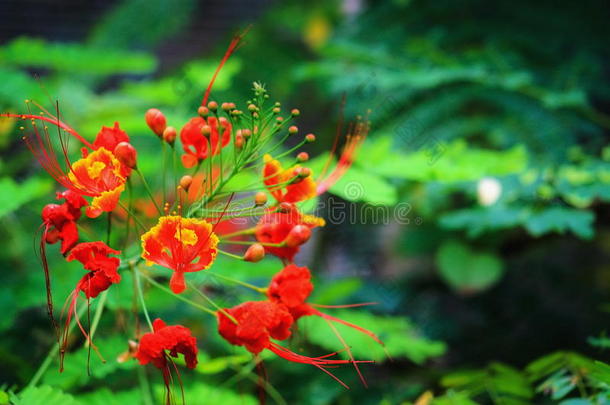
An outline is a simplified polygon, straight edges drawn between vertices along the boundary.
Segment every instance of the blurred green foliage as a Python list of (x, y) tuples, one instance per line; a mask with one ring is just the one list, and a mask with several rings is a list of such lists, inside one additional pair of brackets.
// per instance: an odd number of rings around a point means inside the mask
[[(512, 353), (492, 352), (487, 358), (468, 358), (464, 345), (478, 345), (487, 336), (466, 336), (437, 301), (485, 307), (485, 303), (508, 292), (508, 307), (520, 299), (510, 275), (519, 267), (552, 274), (573, 250), (560, 251), (548, 241), (565, 241), (576, 249), (578, 268), (569, 268), (568, 293), (577, 273), (591, 272), (590, 299), (608, 298), (608, 209), (610, 182), (608, 46), (610, 34), (603, 2), (589, 1), (559, 5), (553, 2), (415, 1), (390, 0), (381, 2), (354, 2), (360, 9), (349, 11), (338, 1), (284, 2), (273, 5), (256, 21), (245, 46), (227, 63), (214, 88), (215, 99), (244, 101), (253, 80), (260, 80), (287, 105), (300, 107), (305, 131), (320, 130), (312, 156), (331, 146), (343, 93), (348, 96), (344, 116), (368, 115), (373, 129), (351, 170), (329, 192), (354, 208), (407, 206), (403, 216), (387, 224), (365, 223), (322, 230), (312, 253), (319, 281), (314, 303), (335, 304), (378, 300), (381, 304), (368, 310), (327, 310), (377, 332), (393, 361), (367, 337), (337, 325), (356, 356), (377, 359), (378, 365), (362, 367), (371, 388), (359, 387), (352, 369), (337, 373), (353, 387), (347, 392), (318, 371), (266, 357), (268, 380), (264, 390), (270, 402), (310, 404), (426, 404), (521, 403), (602, 404), (610, 401), (610, 370), (605, 363), (567, 349), (508, 364), (525, 343), (513, 342)], [(87, 38), (76, 44), (24, 36), (0, 45), (0, 104), (2, 111), (24, 112), (26, 97), (54, 109), (57, 98), (63, 119), (91, 139), (101, 127), (119, 121), (138, 147), (140, 167), (156, 184), (157, 145), (142, 119), (147, 107), (162, 108), (171, 123), (182, 124), (192, 115), (224, 49), (219, 43), (213, 55), (197, 55), (174, 70), (164, 70), (155, 53), (161, 43), (189, 30), (198, 2), (124, 0), (100, 17)], [(44, 280), (32, 248), (42, 206), (52, 200), (52, 184), (20, 143), (15, 123), (0, 122), (0, 235), (6, 246), (0, 255), (4, 288), (0, 295), (1, 379), (0, 403), (31, 404), (104, 404), (143, 403), (141, 382), (150, 379), (157, 401), (163, 394), (162, 382), (151, 371), (137, 372), (133, 359), (121, 364), (115, 359), (126, 350), (132, 322), (130, 275), (109, 294), (109, 312), (102, 319), (96, 341), (108, 362), (91, 361), (91, 375), (86, 374), (88, 350), (75, 340), (61, 376), (53, 366), (43, 377), (41, 386), (24, 388), (54, 341), (44, 313)], [(256, 404), (257, 374), (251, 356), (217, 338), (214, 322), (160, 290), (150, 288), (145, 294), (154, 313), (191, 326), (202, 341), (199, 368), (182, 376), (187, 403)], [(322, 319), (305, 318), (291, 346), (322, 351), (342, 350), (341, 343)], [(213, 270), (264, 286), (280, 264), (265, 262), (253, 266), (220, 259)], [(50, 251), (55, 301), (61, 304), (78, 278), (76, 266), (65, 263), (54, 247)], [(209, 283), (211, 295), (231, 306), (251, 297), (247, 291), (230, 291), (203, 273), (197, 281)], [(594, 346), (606, 348), (603, 331), (573, 327), (581, 340), (570, 344), (586, 350), (587, 335)], [(485, 199), (481, 179), (496, 180), (501, 193), (489, 204)], [(369, 269), (370, 278), (333, 268), (338, 260), (351, 269)], [(536, 289), (536, 301), (545, 301), (556, 284)], [(552, 303), (554, 312), (570, 312), (570, 300)], [(310, 164), (318, 173), (325, 161), (313, 158)], [(546, 269), (537, 269), (531, 256), (541, 257)], [(586, 310), (598, 314), (600, 302), (593, 302)], [(252, 178), (242, 178), (235, 185), (252, 183)], [(343, 245), (342, 255), (328, 246)], [(481, 315), (467, 308), (465, 317)]]

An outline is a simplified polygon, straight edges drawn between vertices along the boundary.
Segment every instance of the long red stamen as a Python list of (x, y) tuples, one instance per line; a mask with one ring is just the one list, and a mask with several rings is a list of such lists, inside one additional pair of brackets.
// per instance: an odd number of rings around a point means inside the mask
[(384, 344), (373, 332), (351, 323), (335, 317), (328, 315), (317, 310), (313, 309), (315, 315), (327, 320), (339, 323), (346, 326), (350, 327), (370, 337), (378, 343), (384, 347)]
[(64, 130), (69, 133), (81, 142), (90, 149), (94, 149), (92, 144), (86, 140), (72, 128), (66, 124), (56, 119), (44, 116), (37, 115), (31, 114), (20, 114), (4, 113), (0, 113), (0, 117), (13, 118), (28, 119), (32, 119), (44, 121), (48, 122)]
[(205, 92), (201, 105), (204, 106), (206, 105), (212, 88), (217, 76), (222, 68), (233, 52), (237, 50), (241, 42), (251, 27), (247, 27), (244, 31), (235, 35), (232, 40), (227, 49), (216, 70)]

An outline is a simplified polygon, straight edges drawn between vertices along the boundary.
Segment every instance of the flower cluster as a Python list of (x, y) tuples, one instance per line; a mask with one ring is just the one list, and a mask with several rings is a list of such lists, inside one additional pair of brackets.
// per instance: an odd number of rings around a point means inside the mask
[[(95, 326), (87, 331), (80, 319), (91, 300), (97, 299), (100, 314), (104, 307), (107, 291), (121, 281), (123, 272), (129, 272), (139, 294), (139, 311), (149, 323), (150, 332), (142, 333), (137, 326), (130, 337), (137, 342), (130, 352), (142, 365), (151, 364), (160, 369), (169, 395), (172, 370), (178, 371), (172, 359), (182, 353), (188, 368), (197, 366), (197, 340), (187, 327), (180, 325), (167, 326), (160, 318), (151, 323), (146, 304), (144, 288), (158, 288), (216, 317), (219, 335), (232, 345), (242, 346), (254, 356), (266, 349), (285, 360), (314, 366), (336, 379), (328, 368), (346, 364), (353, 365), (364, 383), (359, 364), (371, 361), (354, 359), (349, 347), (339, 335), (347, 358), (337, 358), (334, 353), (316, 357), (294, 353), (282, 342), (290, 338), (299, 319), (305, 316), (316, 316), (326, 320), (335, 333), (334, 322), (356, 329), (381, 344), (375, 333), (319, 311), (321, 307), (307, 301), (314, 288), (310, 269), (296, 265), (294, 261), (300, 247), (309, 240), (315, 228), (324, 226), (324, 219), (303, 213), (301, 203), (325, 193), (349, 168), (368, 131), (368, 123), (361, 121), (349, 127), (341, 154), (336, 151), (339, 139), (335, 141), (327, 161), (317, 177), (308, 165), (309, 155), (299, 149), (315, 140), (313, 133), (302, 136), (293, 121), (300, 113), (296, 108), (283, 115), (280, 103), (270, 103), (265, 87), (255, 82), (252, 97), (241, 111), (233, 102), (208, 101), (214, 80), (223, 65), (239, 44), (241, 37), (235, 37), (221, 62), (195, 114), (177, 132), (160, 109), (150, 109), (144, 115), (145, 123), (159, 139), (163, 162), (174, 161), (183, 166), (180, 170), (161, 170), (150, 184), (138, 166), (138, 154), (127, 133), (116, 123), (110, 127), (102, 127), (92, 143), (35, 102), (28, 101), (29, 114), (1, 114), (6, 118), (15, 118), (30, 123), (33, 131), (23, 139), (41, 165), (65, 190), (56, 194), (62, 204), (49, 204), (43, 207), (40, 248), (47, 285), (48, 312), (57, 329), (62, 359), (70, 343), (69, 335), (73, 324), (78, 326), (92, 348), (99, 352), (92, 341)], [(280, 268), (267, 287), (259, 287), (218, 274), (223, 281), (249, 287), (261, 295), (261, 300), (237, 303), (232, 308), (220, 308), (188, 274), (205, 270), (215, 276), (215, 263), (219, 254), (238, 260), (256, 263), (269, 254), (281, 260)], [(68, 298), (62, 328), (55, 323), (46, 245), (61, 241), (60, 252), (66, 260), (80, 263), (85, 272)], [(90, 220), (106, 214), (108, 227), (102, 240), (96, 240), (91, 226), (81, 215), (83, 209)], [(231, 190), (231, 181), (241, 173), (248, 171), (256, 176), (256, 184)], [(80, 142), (80, 157), (74, 160), (68, 137)], [(191, 291), (204, 297), (211, 306), (207, 308), (189, 298)], [(140, 246), (139, 257), (126, 257), (125, 251), (134, 249)], [(285, 150), (284, 145), (289, 138), (297, 138), (296, 146)], [(158, 280), (169, 276), (169, 290)], [(31, 112), (32, 105), (42, 110), (37, 115)], [(79, 307), (79, 297), (84, 297), (87, 305)], [(238, 201), (246, 202), (243, 206), (234, 207)], [(79, 229), (90, 230), (81, 235)]]

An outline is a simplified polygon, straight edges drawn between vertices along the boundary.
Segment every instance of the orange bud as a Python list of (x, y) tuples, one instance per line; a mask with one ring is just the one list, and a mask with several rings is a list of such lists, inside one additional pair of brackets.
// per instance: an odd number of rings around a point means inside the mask
[(168, 143), (168, 144), (173, 145), (175, 141), (177, 133), (176, 129), (173, 127), (169, 126), (164, 130), (163, 135), (163, 140)]
[(203, 125), (201, 129), (201, 133), (205, 136), (209, 136), (211, 133), (211, 126), (207, 125)]
[(217, 102), (213, 101), (210, 101), (207, 106), (211, 111), (216, 111), (218, 107), (218, 106)]
[(252, 134), (252, 133), (250, 129), (244, 129), (242, 130), (242, 134), (245, 138), (249, 138)]
[(310, 143), (314, 142), (316, 139), (315, 135), (310, 133), (306, 135), (305, 140)]
[(291, 114), (294, 118), (295, 117), (300, 115), (300, 111), (297, 109), (293, 109), (291, 110)]
[(166, 127), (166, 119), (164, 115), (159, 109), (151, 108), (146, 112), (145, 117), (146, 122), (149, 127), (157, 136), (161, 137)]
[(193, 180), (192, 176), (188, 175), (185, 175), (181, 177), (179, 184), (183, 189), (188, 191), (189, 188)]
[(259, 243), (255, 243), (248, 248), (243, 257), (244, 260), (250, 262), (257, 262), (263, 259), (265, 255), (265, 250), (263, 246)]
[(243, 146), (245, 141), (243, 135), (240, 133), (236, 133), (235, 138), (235, 146), (236, 148), (241, 149)]
[(311, 169), (307, 168), (308, 167), (304, 167), (299, 170), (298, 169), (297, 175), (302, 178), (305, 178), (311, 175)]
[(114, 149), (113, 153), (119, 162), (124, 165), (130, 168), (135, 168), (137, 163), (137, 152), (135, 148), (131, 144), (127, 142), (120, 142)]
[(292, 208), (292, 204), (285, 202), (283, 202), (279, 204), (279, 212), (284, 213), (289, 213)]
[(297, 156), (297, 161), (301, 162), (305, 162), (305, 161), (309, 160), (309, 156), (307, 152), (300, 152)]
[(221, 105), (221, 108), (225, 111), (229, 111), (233, 109), (234, 107), (233, 103), (225, 102), (224, 101)]
[(293, 125), (294, 126), (290, 126), (288, 130), (289, 134), (293, 135), (297, 133), (298, 131), (298, 127)]
[(254, 197), (254, 201), (256, 206), (262, 206), (266, 204), (268, 199), (266, 193), (265, 193), (261, 191), (259, 192), (257, 192)]
[(209, 113), (209, 109), (208, 108), (204, 106), (200, 106), (198, 109), (198, 115), (202, 117), (206, 117)]
[(289, 233), (285, 239), (284, 243), (286, 247), (296, 247), (303, 244), (308, 241), (311, 235), (311, 231), (309, 227), (305, 225), (295, 225)]

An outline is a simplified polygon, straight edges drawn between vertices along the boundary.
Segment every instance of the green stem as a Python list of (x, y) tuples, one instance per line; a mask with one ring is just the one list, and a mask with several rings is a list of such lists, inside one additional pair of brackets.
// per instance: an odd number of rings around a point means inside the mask
[(134, 169), (138, 174), (148, 194), (155, 206), (158, 211), (159, 215), (163, 215), (163, 212), (157, 203), (151, 190), (145, 178), (142, 173), (139, 169)]
[(216, 316), (216, 312), (189, 299), (182, 296), (183, 295), (176, 294), (168, 288), (165, 287), (156, 281), (154, 279), (143, 274), (142, 276), (155, 287), (165, 292), (190, 305), (214, 316)]
[(140, 282), (140, 274), (138, 270), (135, 266), (131, 266), (134, 276), (135, 279), (137, 292), (144, 315), (149, 326), (151, 331), (153, 331), (153, 328), (151, 320), (147, 310)]
[(94, 316), (91, 326), (89, 335), (91, 337), (85, 341), (85, 347), (89, 347), (89, 342), (92, 341), (104, 309), (108, 294), (108, 290), (104, 290), (100, 295), (99, 301)]

